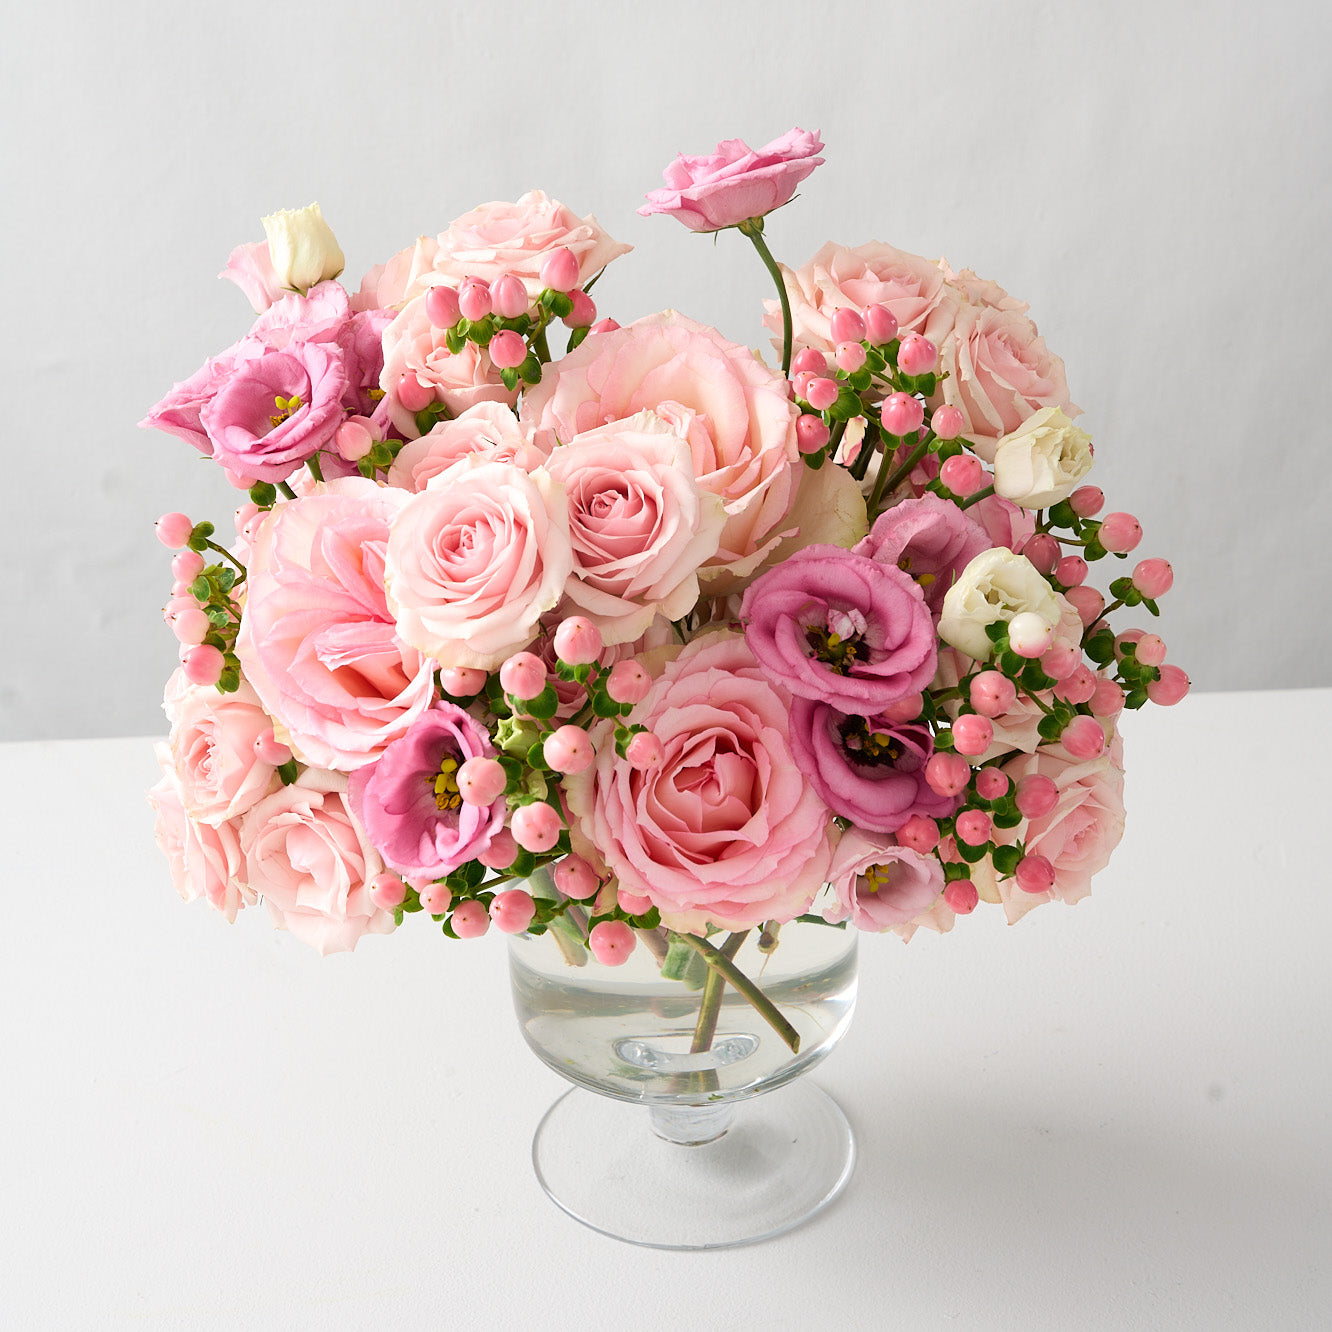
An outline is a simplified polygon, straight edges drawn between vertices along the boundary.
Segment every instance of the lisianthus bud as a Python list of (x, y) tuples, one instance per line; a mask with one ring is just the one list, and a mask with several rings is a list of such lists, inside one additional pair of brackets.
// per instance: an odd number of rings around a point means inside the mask
[(293, 210), (281, 210), (262, 219), (268, 243), (270, 260), (278, 286), (304, 293), (320, 282), (337, 277), (345, 267), (345, 258), (317, 203), (312, 203), (304, 208)]

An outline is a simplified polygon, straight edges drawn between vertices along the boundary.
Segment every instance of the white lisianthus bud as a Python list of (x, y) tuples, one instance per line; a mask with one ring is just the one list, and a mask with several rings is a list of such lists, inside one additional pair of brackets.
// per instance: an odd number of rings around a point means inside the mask
[(945, 596), (938, 625), (939, 636), (945, 642), (979, 662), (993, 656), (994, 646), (986, 634), (986, 626), (999, 621), (1011, 622), (1019, 615), (1031, 613), (1054, 629), (1060, 623), (1060, 604), (1050, 584), (1026, 558), (1002, 547), (985, 550), (970, 561)]
[(313, 286), (325, 280), (337, 277), (345, 267), (345, 258), (317, 203), (295, 210), (281, 210), (262, 219), (267, 239), (271, 263), (279, 286), (305, 294)]
[(1030, 510), (1044, 509), (1067, 498), (1091, 469), (1093, 459), (1090, 436), (1075, 426), (1059, 407), (1050, 407), (1033, 414), (1018, 429), (998, 440), (993, 461), (995, 493), (1021, 507)]

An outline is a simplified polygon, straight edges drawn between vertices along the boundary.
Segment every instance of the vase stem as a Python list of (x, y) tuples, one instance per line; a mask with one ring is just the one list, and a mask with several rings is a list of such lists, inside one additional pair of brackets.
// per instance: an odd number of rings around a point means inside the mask
[(663, 1140), (683, 1146), (698, 1146), (715, 1141), (727, 1131), (734, 1117), (735, 1109), (733, 1102), (722, 1101), (702, 1106), (652, 1104), (649, 1110), (652, 1131)]

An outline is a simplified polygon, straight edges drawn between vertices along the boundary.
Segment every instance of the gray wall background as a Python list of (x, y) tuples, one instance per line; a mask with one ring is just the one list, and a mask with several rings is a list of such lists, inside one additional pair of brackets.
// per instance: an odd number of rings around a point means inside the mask
[(711, 242), (634, 210), (671, 156), (737, 135), (759, 145), (795, 124), (823, 130), (826, 162), (768, 229), (777, 257), (800, 264), (827, 238), (853, 245), (872, 238), (975, 268), (1029, 301), (1098, 446), (1094, 480), (1148, 532), (1139, 553), (1171, 557), (1178, 579), (1163, 608), (1162, 634), (1201, 690), (1332, 684), (1324, 526), (1332, 494), (1326, 435), (1330, 189), (1329, 11), (1315, 3), (994, 3), (717, 3), (381, 3), (77, 4), (12, 7), (0, 60), (4, 390), (2, 739), (154, 732), (176, 645), (158, 613), (169, 592), (169, 557), (152, 536), (155, 516), (172, 508), (226, 523), (236, 494), (184, 444), (134, 427), (150, 403), (249, 326), (249, 305), (215, 275), (236, 243), (261, 237), (260, 214), (318, 199), (348, 258), (348, 280), (477, 203), (540, 187), (638, 248), (603, 279), (597, 301), (623, 322), (668, 304), (754, 343), (768, 279), (738, 237)]

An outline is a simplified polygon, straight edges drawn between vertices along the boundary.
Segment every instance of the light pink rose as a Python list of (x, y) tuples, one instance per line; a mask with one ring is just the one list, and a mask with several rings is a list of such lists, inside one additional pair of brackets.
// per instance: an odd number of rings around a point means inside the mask
[(1017, 429), (1029, 416), (1046, 407), (1060, 407), (1070, 418), (1081, 413), (1070, 401), (1062, 360), (1050, 352), (1031, 320), (1019, 312), (987, 306), (960, 305), (949, 337), (940, 345), (940, 369), (948, 374), (939, 391), (943, 402), (958, 408), (965, 419), (962, 437), (983, 460), (991, 463), (999, 439)]
[(487, 353), (468, 341), (457, 355), (448, 352), (444, 330), (433, 325), (427, 315), (424, 296), (410, 301), (383, 332), (384, 365), (380, 380), (391, 423), (408, 439), (419, 437), (415, 412), (403, 405), (397, 394), (403, 375), (411, 375), (455, 416), (482, 401), (514, 403), (518, 391), (507, 391)]
[(693, 231), (711, 232), (766, 214), (790, 201), (796, 188), (824, 159), (814, 156), (824, 148), (817, 133), (794, 128), (756, 151), (739, 138), (719, 143), (712, 154), (699, 156), (680, 155), (662, 172), (667, 185), (646, 194), (648, 202), (637, 210), (640, 215), (669, 214)]
[(910, 921), (890, 927), (905, 942), (909, 942), (918, 929), (925, 928), (941, 934), (951, 931), (956, 920), (956, 914), (940, 895), (931, 907), (915, 916)]
[(433, 662), (398, 637), (385, 595), (385, 556), (391, 518), (408, 501), (406, 494), (357, 477), (330, 482), (316, 493), (279, 505), (260, 526), (251, 552), (246, 600), (236, 647), (244, 673), (266, 709), (285, 728), (283, 737), (306, 763), (347, 771), (369, 763), (433, 702)]
[(796, 411), (783, 378), (763, 365), (750, 349), (725, 340), (718, 332), (669, 310), (614, 331), (589, 336), (574, 352), (548, 367), (541, 383), (526, 394), (519, 417), (566, 443), (575, 436), (648, 409), (674, 423), (689, 441), (695, 477), (703, 488), (722, 498), (728, 516), (717, 554), (705, 564), (702, 575), (711, 592), (730, 592), (731, 584), (752, 574), (785, 531), (803, 468), (795, 439)]
[(953, 270), (945, 258), (941, 258), (938, 265), (949, 285), (956, 290), (965, 302), (972, 305), (988, 306), (998, 309), (1024, 314), (1029, 310), (1029, 304), (1012, 296), (995, 281), (978, 277), (971, 269)]
[(432, 237), (420, 236), (414, 244), (400, 251), (383, 264), (372, 267), (364, 276), (358, 290), (351, 298), (352, 311), (398, 308), (413, 296), (422, 294), (431, 283), (438, 242)]
[(932, 855), (926, 856), (896, 844), (890, 836), (851, 828), (843, 833), (834, 853), (827, 877), (836, 895), (836, 902), (824, 911), (825, 920), (835, 922), (849, 919), (857, 929), (879, 932), (908, 923), (933, 905), (945, 886), (942, 864)]
[(829, 864), (831, 814), (796, 767), (787, 736), (790, 697), (768, 681), (740, 635), (721, 631), (694, 640), (671, 662), (627, 721), (644, 724), (661, 742), (665, 755), (660, 767), (636, 773), (609, 742), (609, 721), (601, 725), (595, 765), (563, 782), (576, 829), (575, 845), (603, 861), (623, 889), (649, 898), (662, 912), (740, 929), (768, 919), (787, 921), (806, 910), (825, 880)]
[(244, 858), (240, 848), (238, 822), (228, 820), (214, 826), (193, 820), (185, 811), (180, 785), (174, 774), (170, 751), (165, 744), (157, 744), (154, 748), (164, 776), (148, 793), (147, 799), (155, 814), (155, 839), (168, 861), (173, 884), (181, 898), (187, 902), (202, 898), (233, 923), (239, 908), (253, 904), (257, 897), (244, 881)]
[(574, 569), (565, 589), (566, 611), (583, 615), (599, 626), (604, 642), (610, 646), (639, 638), (658, 615), (677, 621), (694, 608), (699, 596), (698, 568), (716, 553), (726, 519), (722, 501), (695, 482), (689, 445), (667, 422), (648, 411), (582, 434), (553, 450), (546, 470), (567, 492)]
[(169, 744), (174, 774), (178, 779), (185, 809), (192, 819), (215, 826), (239, 816), (270, 791), (276, 780), (275, 768), (259, 759), (254, 748), (256, 740), (274, 728), (253, 690), (243, 681), (240, 690), (221, 695), (214, 686), (187, 685), (173, 708), (175, 712)]
[(233, 249), (225, 266), (218, 276), (234, 282), (241, 290), (256, 312), (261, 314), (284, 295), (284, 291), (273, 268), (267, 240), (240, 244)]
[[(897, 318), (901, 333), (918, 332), (940, 347), (951, 329), (960, 300), (935, 263), (880, 242), (872, 242), (853, 248), (827, 243), (804, 267), (782, 270), (791, 306), (794, 346), (810, 346), (830, 354), (834, 349), (830, 329), (831, 317), (840, 307), (860, 310), (873, 302), (887, 306)], [(781, 314), (778, 302), (765, 299), (765, 324), (779, 336), (775, 345), (780, 345)]]
[(480, 459), (456, 464), (446, 481), (409, 498), (391, 526), (386, 562), (387, 597), (401, 637), (446, 666), (493, 670), (537, 635), (540, 616), (558, 603), (573, 565), (565, 493), (542, 468), (529, 473), (513, 465)]
[(251, 809), (241, 821), (240, 839), (249, 885), (262, 896), (276, 927), (288, 930), (323, 954), (352, 950), (359, 939), (367, 933), (390, 933), (394, 927), (394, 914), (373, 905), (368, 885), (385, 865), (353, 817), (346, 800), (347, 778), (343, 775), (309, 767), (293, 784), (280, 788)]
[(972, 877), (983, 900), (1002, 903), (1009, 922), (1014, 923), (1034, 907), (1054, 899), (1071, 905), (1089, 894), (1092, 875), (1105, 867), (1124, 830), (1122, 742), (1112, 730), (1108, 750), (1093, 760), (1076, 760), (1059, 746), (1048, 746), (1010, 761), (1002, 770), (1014, 781), (1035, 772), (1053, 779), (1060, 793), (1055, 809), (1040, 819), (1026, 820), (1015, 828), (995, 835), (1009, 843), (1023, 842), (1028, 853), (1044, 855), (1054, 867), (1055, 885), (1048, 893), (1031, 894), (1018, 887), (1015, 878), (999, 879), (987, 860), (972, 867)]
[(528, 471), (544, 463), (547, 454), (531, 441), (531, 431), (521, 426), (511, 409), (502, 403), (482, 402), (466, 410), (453, 420), (441, 421), (426, 434), (405, 444), (386, 473), (388, 484), (415, 493), (425, 489), (428, 483), (460, 460), (475, 455), (493, 461), (510, 463)]
[(455, 220), (439, 237), (433, 264), (434, 272), (456, 287), (468, 275), (491, 282), (505, 273), (520, 279), (533, 299), (545, 288), (540, 276), (541, 261), (553, 250), (564, 247), (572, 252), (578, 261), (580, 288), (615, 258), (628, 252), (632, 247), (613, 240), (591, 215), (581, 219), (565, 206), (534, 189), (513, 203), (497, 201), (483, 204)]

